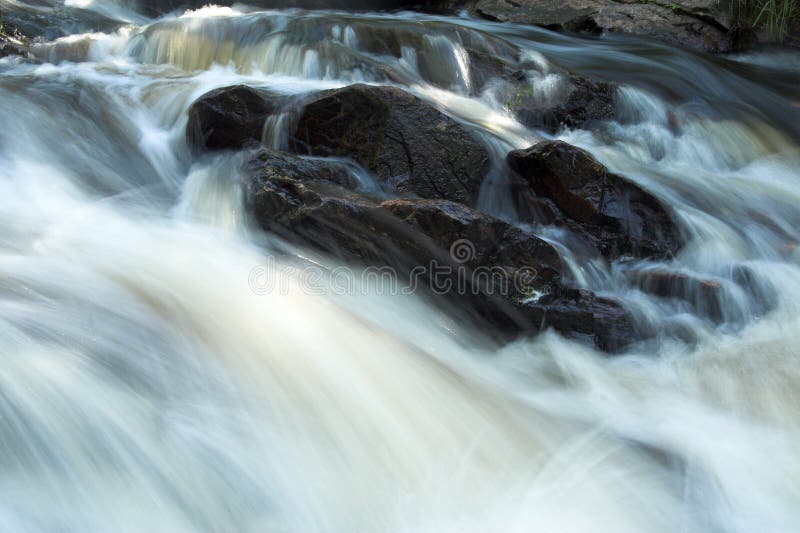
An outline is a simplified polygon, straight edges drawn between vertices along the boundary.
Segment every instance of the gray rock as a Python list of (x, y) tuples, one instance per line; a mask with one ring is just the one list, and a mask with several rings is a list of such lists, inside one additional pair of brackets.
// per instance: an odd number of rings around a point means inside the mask
[(496, 21), (535, 25), (555, 30), (578, 31), (602, 31), (617, 32), (650, 37), (673, 44), (710, 52), (725, 52), (735, 50), (738, 43), (729, 30), (731, 25), (728, 19), (727, 1), (707, 0), (689, 0), (674, 2), (659, 0), (652, 1), (622, 0), (563, 0), (556, 2), (552, 0), (478, 0), (472, 8), (473, 14)]

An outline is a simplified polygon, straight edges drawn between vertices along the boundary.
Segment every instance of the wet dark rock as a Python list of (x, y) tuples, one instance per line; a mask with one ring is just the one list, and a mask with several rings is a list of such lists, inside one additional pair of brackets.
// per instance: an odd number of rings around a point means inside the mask
[(749, 266), (738, 264), (731, 267), (729, 275), (717, 278), (706, 277), (699, 274), (678, 270), (663, 265), (628, 270), (624, 274), (629, 283), (642, 291), (660, 298), (677, 300), (687, 303), (693, 314), (717, 324), (724, 323), (729, 326), (740, 327), (744, 325), (752, 318), (761, 316), (777, 308), (778, 298), (774, 285), (760, 276)]
[(663, 298), (672, 298), (686, 301), (698, 315), (709, 319), (714, 322), (719, 323), (725, 320), (725, 289), (723, 283), (719, 280), (701, 277), (685, 272), (664, 268), (650, 268), (641, 270), (634, 270), (626, 272), (626, 277), (631, 284), (644, 292)]
[(570, 78), (563, 90), (547, 101), (540, 101), (531, 97), (529, 86), (516, 92), (509, 101), (509, 107), (515, 114), (518, 120), (527, 127), (544, 130), (553, 133), (564, 127), (571, 129), (582, 127), (595, 122), (614, 118), (617, 88), (614, 84), (575, 76)]
[(239, 148), (260, 143), (266, 117), (275, 111), (275, 106), (266, 97), (266, 93), (243, 85), (237, 85), (217, 89), (203, 95), (190, 106), (186, 133), (189, 146), (196, 151), (208, 151)]
[(414, 250), (417, 261), (435, 257), (435, 251), (446, 251), (448, 256), (447, 262), (460, 264), (470, 268), (499, 267), (508, 272), (516, 271), (522, 268), (530, 269), (533, 276), (526, 287), (508, 287), (515, 290), (505, 296), (525, 297), (525, 289), (549, 292), (561, 279), (561, 261), (558, 254), (552, 246), (532, 234), (523, 231), (500, 220), (457, 203), (444, 200), (405, 199), (383, 201), (378, 208), (385, 210), (413, 230), (412, 241), (421, 234), (433, 243), (433, 248), (419, 248), (412, 242), (401, 242), (405, 250)]
[(351, 158), (372, 172), (398, 192), (418, 195), (425, 198), (453, 200), (470, 205), (474, 203), (483, 179), (489, 168), (489, 155), (481, 143), (461, 125), (418, 98), (397, 88), (353, 85), (343, 88), (319, 93), (303, 108), (289, 145), (296, 153), (327, 157), (333, 156)]
[(503, 58), (501, 54), (492, 54), (488, 52), (474, 49), (468, 49), (470, 61), (469, 68), (473, 94), (479, 94), (486, 86), (490, 82), (495, 79), (506, 80), (518, 80), (519, 72), (512, 63)]
[(493, 335), (507, 340), (526, 333), (534, 333), (550, 327), (607, 351), (618, 351), (641, 337), (630, 314), (614, 300), (598, 297), (587, 291), (576, 291), (565, 288), (560, 257), (551, 245), (531, 234), (498, 219), (452, 201), (437, 199), (406, 198), (386, 200), (354, 191), (352, 184), (341, 178), (335, 163), (328, 169), (326, 161), (309, 161), (299, 157), (261, 150), (246, 167), (245, 187), (247, 203), (256, 221), (265, 229), (286, 239), (360, 264), (392, 268), (426, 294), (475, 319)]
[(558, 31), (587, 32), (595, 33), (602, 30), (649, 37), (680, 46), (711, 52), (725, 52), (735, 50), (739, 45), (730, 31), (731, 25), (728, 19), (727, 3), (714, 0), (686, 0), (678, 2), (631, 0), (564, 0), (560, 2), (544, 2), (540, 0), (477, 0), (472, 7), (472, 12), (478, 16), (496, 21), (535, 25)]
[(359, 183), (350, 173), (345, 165), (332, 161), (326, 161), (303, 158), (293, 155), (267, 149), (261, 149), (248, 161), (247, 172), (249, 179), (260, 183), (275, 179), (307, 180), (312, 179), (330, 183), (349, 189), (354, 190), (358, 187)]
[(564, 289), (543, 296), (537, 301), (526, 304), (523, 311), (528, 318), (534, 322), (539, 322), (541, 329), (552, 328), (570, 338), (591, 344), (604, 351), (613, 353), (622, 351), (634, 341), (649, 336), (652, 332), (642, 331), (629, 312), (614, 299), (601, 297), (589, 291), (580, 289)]
[(768, 280), (759, 275), (750, 267), (746, 265), (736, 265), (731, 268), (731, 280), (744, 290), (750, 300), (752, 312), (757, 316), (762, 316), (772, 311), (777, 308), (779, 299), (777, 291), (774, 285)]
[(31, 40), (44, 40), (48, 41), (69, 35), (93, 32), (111, 32), (124, 23), (110, 19), (93, 10), (55, 4), (53, 7), (35, 6), (18, 3), (11, 5), (7, 2), (0, 2), (4, 8), (0, 14), (3, 26), (12, 26)]
[(9, 24), (0, 22), (0, 57), (5, 57), (15, 55), (26, 57), (29, 55), (29, 41), (28, 37), (15, 27)]
[[(284, 229), (301, 238), (303, 242), (347, 260), (356, 260), (370, 264), (395, 263), (407, 260), (416, 265), (436, 259), (449, 264), (456, 262), (472, 268), (502, 263), (507, 266), (536, 268), (541, 274), (544, 284), (559, 279), (560, 259), (553, 247), (534, 236), (491, 216), (454, 202), (436, 199), (407, 198), (386, 200), (355, 191), (355, 185), (337, 163), (311, 160), (261, 149), (246, 166), (246, 192), (256, 220), (266, 229), (282, 233)], [(462, 256), (450, 257), (451, 245), (457, 241), (466, 241)], [(535, 288), (546, 290), (545, 284)]]
[(641, 258), (667, 258), (675, 254), (682, 245), (682, 239), (671, 210), (652, 195), (624, 177), (610, 172), (587, 152), (561, 141), (546, 141), (524, 150), (511, 151), (507, 158), (510, 167), (526, 179), (537, 196), (551, 200), (562, 215), (556, 222), (580, 234), (608, 259), (630, 256)]

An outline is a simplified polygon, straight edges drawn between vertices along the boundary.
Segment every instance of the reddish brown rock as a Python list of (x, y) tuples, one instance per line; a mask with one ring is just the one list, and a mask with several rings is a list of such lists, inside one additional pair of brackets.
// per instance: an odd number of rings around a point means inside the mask
[(353, 191), (335, 168), (323, 169), (325, 163), (262, 150), (247, 167), (245, 187), (248, 204), (255, 219), (263, 228), (287, 239), (353, 262), (369, 265), (394, 268), (402, 280), (413, 276), (421, 294), (435, 295), (435, 301), (448, 302), (449, 309), (476, 316), (487, 332), (506, 339), (552, 327), (564, 334), (611, 352), (620, 350), (641, 337), (630, 314), (614, 300), (597, 297), (588, 291), (572, 291), (564, 287), (560, 257), (551, 245), (533, 235), (496, 218), (449, 200), (411, 198), (384, 200)]

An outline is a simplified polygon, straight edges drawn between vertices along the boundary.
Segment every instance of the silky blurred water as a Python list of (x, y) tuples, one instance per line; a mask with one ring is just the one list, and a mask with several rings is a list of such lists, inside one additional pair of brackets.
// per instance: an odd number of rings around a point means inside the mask
[[(382, 531), (724, 532), (787, 532), (800, 530), (800, 372), (798, 234), (800, 223), (800, 91), (793, 63), (771, 61), (769, 52), (740, 58), (709, 57), (622, 36), (587, 41), (531, 28), (417, 14), (370, 14), (207, 8), (150, 21), (119, 3), (84, 1), (79, 6), (118, 21), (108, 33), (74, 35), (33, 46), (38, 61), (0, 60), (0, 363), (0, 530), (7, 532), (374, 532)], [(499, 348), (413, 295), (390, 295), (368, 286), (347, 294), (308, 290), (282, 266), (313, 256), (301, 249), (268, 267), (281, 270), (287, 289), (258, 294), (247, 280), (278, 242), (254, 229), (242, 207), (239, 154), (192, 158), (184, 141), (187, 108), (209, 89), (242, 82), (279, 94), (298, 94), (360, 82), (402, 86), (475, 130), (495, 157), (495, 169), (482, 188), (479, 206), (512, 222), (520, 222), (500, 160), (506, 152), (551, 136), (520, 125), (505, 107), (502, 83), (475, 66), (489, 56), (526, 75), (533, 95), (545, 101), (560, 93), (566, 70), (622, 83), (616, 119), (586, 130), (562, 131), (557, 137), (587, 149), (604, 163), (673, 205), (690, 242), (673, 261), (636, 268), (667, 268), (715, 280), (724, 286), (724, 320), (714, 324), (686, 302), (658, 299), (633, 288), (619, 272), (631, 266), (584, 257), (561, 232), (533, 228), (558, 246), (577, 284), (621, 298), (643, 320), (664, 331), (677, 324), (692, 332), (693, 343), (665, 334), (612, 359), (551, 332)], [(741, 266), (777, 301), (771, 312), (758, 307), (733, 278)], [(283, 146), (289, 115), (267, 122), (265, 143)], [(323, 270), (338, 266), (328, 259), (314, 258)]]

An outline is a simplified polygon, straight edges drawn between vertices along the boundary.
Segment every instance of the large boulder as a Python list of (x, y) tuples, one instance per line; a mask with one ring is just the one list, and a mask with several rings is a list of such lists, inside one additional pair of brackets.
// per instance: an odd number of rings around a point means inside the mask
[(558, 2), (535, 0), (478, 0), (472, 7), (472, 13), (491, 20), (535, 25), (556, 30), (597, 32), (603, 30), (645, 36), (680, 46), (711, 52), (730, 52), (738, 46), (731, 29), (726, 2), (715, 0), (683, 0), (679, 2), (627, 0), (565, 0)]
[(369, 86), (360, 84), (323, 92), (314, 96), (301, 113), (295, 129), (290, 139), (290, 146), (296, 153), (327, 157), (350, 157), (397, 191), (432, 199), (446, 199), (470, 205), (475, 202), (483, 179), (489, 168), (489, 155), (483, 145), (461, 125), (418, 98), (397, 88)]
[(683, 242), (672, 211), (651, 194), (622, 176), (610, 172), (587, 152), (562, 141), (545, 141), (527, 149), (513, 151), (507, 155), (508, 164), (526, 180), (539, 199), (546, 199), (544, 204), (556, 207), (555, 221), (579, 233), (608, 259), (630, 256), (638, 258), (668, 258), (678, 251)]
[(346, 175), (346, 170), (335, 162), (312, 160), (262, 148), (246, 165), (246, 195), (256, 220), (266, 229), (300, 238), (304, 243), (333, 254), (343, 259), (372, 264), (407, 262), (414, 265), (425, 264), (433, 258), (451, 264), (450, 249), (455, 241), (465, 241), (468, 247), (455, 261), (472, 268), (503, 263), (535, 268), (543, 284), (536, 290), (550, 291), (549, 283), (560, 280), (560, 259), (555, 249), (544, 241), (503, 221), (460, 204), (448, 200), (412, 198), (388, 199), (372, 196), (356, 190), (358, 184)]
[(493, 217), (448, 200), (408, 198), (386, 200), (353, 190), (335, 168), (321, 169), (326, 163), (262, 149), (246, 167), (245, 187), (247, 203), (256, 221), (265, 229), (287, 239), (359, 264), (394, 268), (400, 279), (406, 277), (425, 294), (435, 295), (463, 312), (468, 310), (493, 332), (504, 338), (551, 328), (607, 351), (619, 351), (641, 336), (630, 314), (616, 301), (597, 297), (586, 291), (575, 291), (565, 287), (560, 256), (552, 246), (534, 235)]
[(203, 95), (190, 106), (186, 134), (188, 145), (197, 152), (240, 148), (261, 143), (265, 119), (275, 111), (275, 106), (264, 92), (242, 85), (237, 85), (213, 90)]

